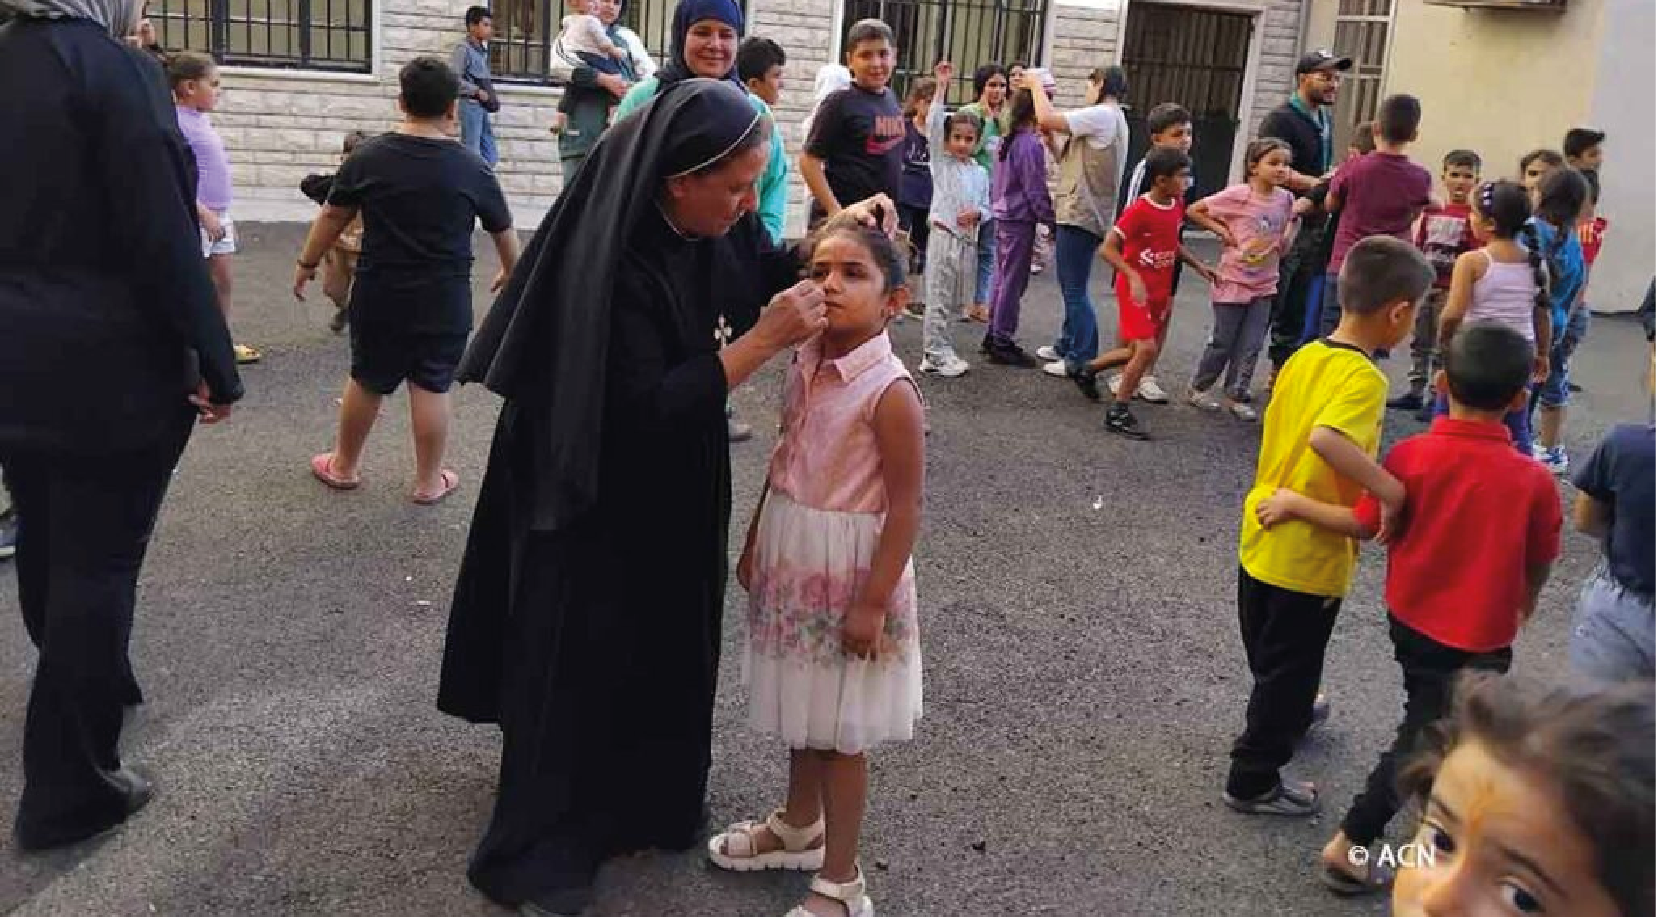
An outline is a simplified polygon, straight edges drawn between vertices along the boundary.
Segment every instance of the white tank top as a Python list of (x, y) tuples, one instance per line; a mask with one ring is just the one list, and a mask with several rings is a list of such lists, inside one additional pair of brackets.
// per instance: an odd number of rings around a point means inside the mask
[(1520, 333), (1528, 342), (1535, 343), (1534, 311), (1537, 304), (1537, 289), (1529, 262), (1497, 262), (1486, 252), (1481, 252), (1487, 260), (1487, 270), (1474, 284), (1471, 304), (1466, 315), (1466, 321), (1491, 321), (1507, 326)]

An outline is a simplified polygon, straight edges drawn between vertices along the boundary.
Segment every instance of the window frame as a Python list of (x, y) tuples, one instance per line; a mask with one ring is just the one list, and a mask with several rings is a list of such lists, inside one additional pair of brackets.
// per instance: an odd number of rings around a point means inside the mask
[[(269, 8), (278, 0), (267, 0), (264, 18), (230, 18), (230, 0), (204, 0), (207, 11), (205, 17), (189, 13), (187, 0), (153, 0), (149, 18), (156, 28), (158, 42), (165, 48), (190, 48), (188, 36), (193, 23), (204, 22), (208, 36), (207, 47), (199, 49), (212, 56), (226, 72), (285, 78), (323, 78), (345, 82), (370, 82), (377, 79), (381, 52), (380, 32), (381, 0), (356, 0), (365, 6), (365, 21), (359, 25), (349, 23), (349, 0), (287, 0), (294, 12), (292, 20), (279, 20)], [(256, 28), (265, 30), (265, 47), (269, 50), (271, 33), (281, 29), (292, 29), (300, 51), (293, 55), (257, 54), (250, 50), (238, 51), (231, 49), (232, 29), (243, 29), (250, 47)], [(352, 34), (361, 34), (364, 46), (362, 56), (350, 60), (318, 58), (311, 52), (316, 31), (342, 35), (348, 50)], [(347, 11), (346, 25), (318, 24), (311, 12), (320, 4), (331, 10), (335, 3), (343, 3)], [(175, 29), (183, 33), (176, 42), (173, 38)]]
[[(490, 64), (492, 77), (498, 85), (513, 87), (548, 87), (562, 85), (562, 81), (555, 76), (551, 65), (552, 45), (557, 33), (556, 23), (561, 23), (565, 4), (560, 0), (517, 0), (535, 4), (536, 19), (549, 25), (540, 39), (501, 37), (503, 20), (499, 14), (495, 15), (496, 37), (490, 44)], [(620, 22), (637, 34), (658, 66), (664, 66), (671, 34), (671, 18), (677, 0), (628, 0)], [(497, 49), (522, 49), (519, 53), (527, 56), (532, 48), (542, 56), (543, 64), (540, 72), (514, 71), (501, 65), (508, 57), (497, 54)], [(739, 0), (749, 25), (748, 34), (754, 34), (751, 24), (752, 0)], [(664, 45), (660, 48), (653, 46), (659, 41)]]
[[(977, 15), (977, 24), (983, 27), (985, 15), (990, 16), (990, 58), (979, 61), (952, 60), (957, 70), (951, 86), (946, 88), (945, 103), (960, 104), (976, 101), (971, 91), (974, 70), (990, 60), (1003, 66), (1010, 60), (1023, 60), (1031, 66), (1046, 66), (1049, 59), (1058, 0), (836, 0), (834, 11), (836, 17), (832, 61), (844, 63), (845, 37), (851, 25), (860, 19), (871, 5), (876, 7), (877, 16), (897, 32), (899, 60), (890, 83), (893, 92), (903, 97), (914, 79), (931, 77), (932, 62), (942, 58), (943, 49), (957, 39), (956, 30), (970, 28), (971, 24), (958, 21)], [(926, 53), (915, 59), (922, 63), (904, 67), (903, 61), (914, 53), (904, 45), (899, 11), (909, 11), (916, 32), (926, 25)], [(1007, 44), (1011, 39), (1013, 17), (1020, 17), (1030, 31), (1028, 48), (1009, 50)], [(935, 21), (924, 23), (926, 11), (935, 11)], [(910, 47), (922, 46), (923, 42), (913, 42)]]

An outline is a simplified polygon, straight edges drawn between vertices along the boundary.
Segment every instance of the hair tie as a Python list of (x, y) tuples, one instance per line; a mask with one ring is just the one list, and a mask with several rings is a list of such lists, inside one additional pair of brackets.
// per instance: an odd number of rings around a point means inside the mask
[(1481, 186), (1480, 193), (1480, 199), (1481, 208), (1487, 215), (1493, 210), (1494, 198), (1495, 182), (1486, 182)]

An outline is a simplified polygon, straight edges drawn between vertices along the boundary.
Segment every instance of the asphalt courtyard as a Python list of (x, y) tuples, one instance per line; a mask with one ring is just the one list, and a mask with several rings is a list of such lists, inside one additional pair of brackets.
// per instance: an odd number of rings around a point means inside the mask
[[(1385, 903), (1335, 901), (1311, 877), (1313, 858), (1397, 722), (1402, 695), (1381, 607), (1382, 554), (1369, 548), (1327, 655), (1333, 719), (1311, 737), (1290, 773), (1319, 781), (1331, 811), (1316, 821), (1237, 816), (1219, 802), (1228, 746), (1241, 722), (1247, 680), (1234, 614), (1236, 520), (1255, 457), (1258, 427), (1177, 405), (1141, 409), (1154, 442), (1124, 442), (1101, 431), (1102, 409), (1040, 373), (979, 365), (958, 381), (923, 380), (930, 411), (927, 520), (916, 557), (922, 602), (928, 707), (916, 741), (876, 753), (863, 858), (879, 910), (884, 915), (1329, 915), (1386, 913)], [(329, 446), (347, 355), (319, 293), (302, 305), (287, 293), (302, 226), (242, 226), (237, 337), (265, 349), (266, 363), (246, 370), (248, 394), (228, 426), (199, 430), (177, 474), (144, 575), (132, 652), (149, 699), (127, 732), (125, 757), (156, 776), (155, 802), (125, 828), (73, 850), (25, 858), (0, 840), (0, 913), (23, 915), (485, 915), (502, 913), (467, 886), (463, 870), (491, 806), (499, 733), (443, 717), (433, 705), (447, 606), (498, 401), (474, 386), (456, 397), (452, 457), (465, 489), (439, 508), (412, 507), (406, 396), (392, 397), (371, 442), (362, 491), (334, 494), (310, 479), (306, 459)], [(780, 915), (804, 893), (804, 876), (722, 874), (694, 854), (634, 857), (602, 871), (596, 915)], [(719, 699), (710, 805), (719, 824), (765, 812), (781, 800), (783, 750), (746, 730), (736, 662), (743, 596), (733, 583), (726, 612), (727, 660)], [(1570, 450), (1580, 459), (1608, 424), (1645, 417), (1640, 376), (1645, 343), (1631, 320), (1600, 319), (1578, 359), (1579, 408), (1571, 420)], [(33, 661), (9, 572), (0, 577), (0, 798), (10, 807), (19, 789), (23, 714)], [(1598, 555), (1590, 539), (1571, 534), (1537, 620), (1518, 642), (1517, 670), (1558, 675), (1575, 591)], [(747, 524), (771, 443), (779, 375), (775, 366), (733, 399), (761, 436), (735, 448), (736, 527)], [(1171, 390), (1187, 379), (1210, 322), (1204, 292), (1188, 280), (1160, 376)], [(1051, 274), (1036, 279), (1025, 302), (1024, 340), (1032, 348), (1054, 333), (1061, 309)], [(895, 327), (900, 352), (918, 360), (918, 322)], [(1100, 270), (1094, 280), (1107, 330), (1115, 314)], [(477, 304), (494, 266), (481, 244)], [(1416, 430), (1413, 421), (1389, 418), (1389, 442)], [(959, 325), (956, 340), (971, 355), (978, 329)]]

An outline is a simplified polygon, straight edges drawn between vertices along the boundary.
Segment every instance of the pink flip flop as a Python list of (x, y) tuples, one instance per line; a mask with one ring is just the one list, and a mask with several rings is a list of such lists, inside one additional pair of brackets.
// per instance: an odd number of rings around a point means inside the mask
[(460, 483), (458, 473), (450, 469), (443, 469), (440, 473), (441, 488), (438, 492), (431, 494), (423, 494), (417, 491), (411, 495), (411, 501), (418, 505), (429, 506), (441, 503), (459, 487)]
[(329, 488), (340, 491), (348, 491), (357, 489), (361, 483), (360, 479), (355, 480), (342, 477), (335, 472), (333, 466), (334, 453), (330, 452), (316, 455), (310, 460), (310, 468), (314, 477)]

